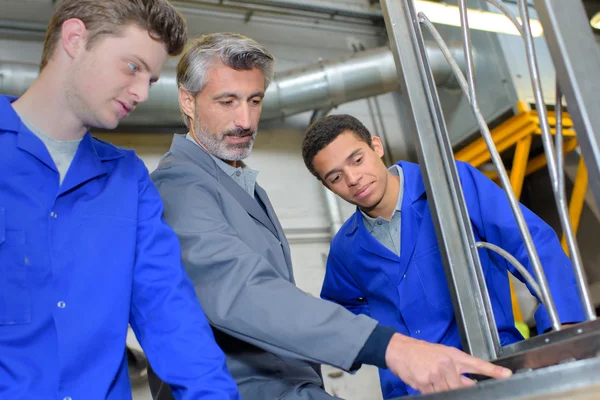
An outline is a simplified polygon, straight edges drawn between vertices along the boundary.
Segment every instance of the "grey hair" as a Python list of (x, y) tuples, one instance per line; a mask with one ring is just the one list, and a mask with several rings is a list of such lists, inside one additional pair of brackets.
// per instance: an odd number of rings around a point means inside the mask
[[(220, 62), (236, 70), (249, 70), (257, 68), (264, 73), (265, 91), (273, 79), (274, 71), (274, 58), (264, 47), (252, 39), (236, 33), (224, 32), (226, 33), (215, 33), (201, 36), (189, 42), (177, 66), (177, 87), (182, 88), (195, 97), (206, 86), (206, 76), (208, 71), (215, 63)], [(184, 123), (189, 128), (189, 117), (183, 113)]]

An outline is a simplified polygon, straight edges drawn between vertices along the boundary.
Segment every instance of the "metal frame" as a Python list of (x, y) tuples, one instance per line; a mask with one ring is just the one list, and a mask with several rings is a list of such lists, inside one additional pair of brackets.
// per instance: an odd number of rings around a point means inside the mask
[(597, 77), (600, 70), (600, 50), (597, 43), (594, 39), (583, 5), (577, 7), (574, 2), (561, 0), (534, 0), (534, 5), (541, 23), (544, 29), (544, 33), (555, 67), (558, 81), (566, 99), (583, 156), (588, 166), (590, 186), (595, 196), (596, 203), (600, 205), (600, 112), (600, 95), (600, 81)]
[[(536, 111), (530, 111), (525, 102), (518, 102), (517, 107), (520, 113), (512, 117), (491, 131), (494, 142), (499, 152), (503, 152), (514, 147), (515, 151), (510, 172), (510, 182), (517, 198), (520, 198), (525, 177), (548, 165), (545, 153), (530, 159), (530, 147), (533, 137), (541, 134), (539, 123), (540, 118)], [(579, 162), (572, 192), (570, 197), (569, 210), (570, 218), (573, 231), (577, 232), (588, 185), (588, 176), (585, 164), (582, 157)], [(455, 159), (466, 162), (477, 168), (489, 161), (491, 157), (485, 146), (484, 140), (480, 138), (455, 153)], [(564, 113), (562, 117), (562, 154), (576, 150), (578, 145), (572, 121), (568, 114)], [(548, 117), (551, 127), (558, 125), (557, 112), (549, 112)], [(484, 171), (487, 177), (497, 182), (498, 174), (494, 171)], [(561, 242), (564, 251), (569, 252), (564, 233)], [(551, 129), (552, 133), (556, 133), (557, 129)], [(560, 146), (556, 145), (557, 154)]]
[[(592, 320), (596, 318), (589, 291), (581, 257), (569, 218), (569, 214), (566, 202), (566, 195), (564, 189), (564, 175), (562, 155), (562, 147), (555, 151), (552, 141), (546, 107), (538, 70), (536, 53), (531, 28), (527, 22), (522, 25), (527, 58), (537, 109), (540, 116), (540, 125), (542, 132), (541, 136), (547, 159), (552, 187), (562, 229), (566, 236), (575, 277), (580, 294), (585, 314), (587, 320)], [(556, 87), (557, 125), (556, 143), (562, 144), (562, 104), (561, 106), (562, 96), (559, 83)], [(518, 0), (519, 13), (522, 21), (529, 21), (529, 6), (525, 0)], [(549, 310), (554, 330), (560, 330), (559, 321)], [(543, 290), (545, 284), (541, 281), (543, 273), (537, 275)], [(577, 8), (573, 3), (570, 8)], [(574, 41), (573, 45), (578, 45)], [(558, 156), (562, 159), (557, 160)]]
[(496, 358), (500, 347), (500, 343), (488, 294), (469, 219), (437, 93), (425, 51), (424, 42), (415, 10), (411, 0), (382, 0), (381, 4), (390, 40), (390, 46), (394, 54), (403, 89), (402, 95), (411, 112), (401, 116), (406, 132), (414, 132), (418, 156), (421, 166), (426, 189), (432, 210), (432, 214), (449, 284), (464, 350), (480, 358), (490, 360)]
[[(593, 358), (554, 366), (539, 370), (520, 373), (507, 380), (492, 380), (481, 382), (477, 385), (470, 388), (417, 397), (422, 400), (480, 400), (485, 399), (504, 400), (513, 399), (527, 400), (552, 399), (557, 400), (592, 399), (600, 390), (600, 358)], [(405, 396), (395, 400), (406, 400)]]
[[(500, 349), (497, 331), (474, 240), (471, 226), (453, 158), (442, 112), (425, 49), (420, 23), (427, 25), (430, 30), (436, 31), (424, 16), (416, 14), (412, 0), (382, 0), (381, 4), (400, 79), (404, 90), (403, 97), (410, 109), (402, 117), (407, 130), (416, 134), (417, 150), (449, 284), (464, 350), (478, 357), (489, 360), (511, 353), (510, 349)], [(541, 100), (541, 91), (530, 28), (527, 24), (516, 27), (523, 33), (537, 102), (541, 129), (558, 207), (565, 216), (561, 220), (564, 229), (573, 236), (564, 198), (564, 181), (559, 177), (563, 172), (562, 114), (556, 118), (556, 144), (560, 147), (555, 154), (545, 107)], [(582, 128), (578, 138), (592, 158), (593, 176), (598, 176), (596, 196), (600, 199), (600, 152), (592, 125), (591, 116), (579, 102), (586, 100), (580, 88), (588, 70), (575, 68), (568, 57), (562, 64), (566, 71), (557, 88), (557, 97), (562, 97), (560, 87), (564, 89), (572, 113), (575, 109), (573, 121), (577, 130), (577, 118)], [(466, 13), (466, 1), (460, 0), (464, 42), (468, 74), (466, 80), (455, 66), (456, 61), (447, 57), (478, 118), (478, 111)], [(541, 288), (543, 300), (551, 316), (553, 329), (560, 331), (560, 323), (542, 270), (526, 226), (519, 225)], [(568, 51), (561, 31), (555, 28), (557, 14), (562, 12), (557, 0), (536, 0), (544, 9), (537, 12), (547, 17), (545, 31), (557, 42), (553, 54)], [(589, 294), (574, 238), (569, 238), (569, 250), (574, 250), (573, 263), (587, 319), (592, 322), (596, 317), (590, 306)], [(483, 121), (484, 138), (501, 174), (502, 181), (510, 201), (515, 199), (510, 183), (522, 180), (522, 176), (513, 175), (509, 180), (492, 141), (487, 125)], [(520, 140), (517, 155), (527, 154), (531, 141)], [(527, 7), (523, 1), (518, 0), (522, 20), (528, 20)], [(595, 71), (600, 70), (600, 53), (595, 46), (591, 57), (599, 63)], [(535, 351), (540, 344), (525, 341), (523, 347)], [(519, 222), (518, 206), (514, 207), (515, 200), (510, 202), (516, 217)], [(557, 337), (560, 332), (552, 332), (545, 338)], [(596, 95), (594, 105), (600, 103)], [(552, 38), (548, 43), (553, 47)], [(591, 41), (591, 33), (587, 32)]]

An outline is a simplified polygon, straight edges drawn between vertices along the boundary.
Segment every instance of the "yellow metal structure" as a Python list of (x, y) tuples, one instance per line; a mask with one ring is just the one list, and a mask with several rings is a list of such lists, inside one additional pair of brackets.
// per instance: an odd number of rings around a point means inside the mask
[[(511, 169), (509, 173), (511, 186), (519, 200), (523, 187), (524, 177), (546, 166), (547, 161), (545, 154), (530, 158), (530, 148), (534, 136), (541, 134), (539, 117), (536, 111), (532, 111), (524, 101), (517, 104), (518, 113), (491, 131), (492, 138), (499, 152), (503, 152), (514, 147), (514, 155)], [(588, 174), (582, 157), (579, 164), (569, 206), (569, 210), (574, 232), (577, 232), (588, 184)], [(491, 156), (482, 137), (455, 153), (455, 159), (466, 162), (477, 168), (490, 161)], [(578, 146), (572, 120), (566, 112), (562, 117), (564, 142), (563, 147), (564, 153), (572, 151)], [(511, 292), (514, 314), (517, 327), (524, 333), (525, 326), (514, 288), (511, 282)], [(552, 134), (555, 134), (556, 116), (554, 112), (549, 112), (548, 116)], [(498, 183), (498, 173), (494, 171), (483, 171), (485, 175)], [(561, 242), (563, 249), (568, 252), (564, 234)]]

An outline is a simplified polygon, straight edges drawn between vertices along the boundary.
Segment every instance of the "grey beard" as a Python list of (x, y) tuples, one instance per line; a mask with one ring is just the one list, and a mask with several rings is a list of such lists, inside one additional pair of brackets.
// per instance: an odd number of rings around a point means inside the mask
[[(256, 131), (245, 131), (240, 129), (227, 131), (216, 135), (208, 132), (198, 123), (196, 123), (195, 132), (198, 139), (205, 149), (212, 155), (220, 159), (230, 161), (240, 161), (250, 156), (257, 133)], [(226, 136), (243, 136), (250, 134), (252, 136), (250, 141), (246, 143), (234, 144), (228, 144), (225, 140)]]

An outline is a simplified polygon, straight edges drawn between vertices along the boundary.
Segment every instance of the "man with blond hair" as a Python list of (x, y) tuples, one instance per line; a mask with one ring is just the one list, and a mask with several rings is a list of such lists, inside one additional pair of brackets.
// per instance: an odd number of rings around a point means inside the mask
[[(510, 371), (479, 360), (452, 348), (427, 343), (405, 336), (365, 315), (354, 315), (339, 305), (310, 296), (295, 286), (288, 242), (265, 190), (256, 181), (258, 173), (243, 162), (251, 153), (262, 108), (262, 100), (273, 75), (273, 58), (264, 47), (247, 37), (230, 33), (219, 33), (204, 36), (191, 43), (178, 64), (179, 104), (190, 133), (186, 135), (175, 135), (171, 149), (152, 176), (165, 204), (165, 217), (181, 239), (184, 263), (196, 287), (197, 293), (216, 334), (217, 341), (226, 353), (228, 366), (237, 383), (244, 400), (330, 400), (335, 398), (324, 391), (319, 364), (329, 364), (347, 371), (356, 370), (364, 363), (386, 368), (424, 391), (440, 391), (474, 384), (460, 373), (470, 372), (499, 377), (508, 376)], [(159, 393), (159, 400), (169, 399), (168, 394)]]
[(19, 99), (0, 96), (0, 286), (0, 399), (121, 400), (131, 398), (125, 346), (129, 322), (158, 374), (170, 384), (177, 399), (239, 399), (239, 395), (182, 265), (177, 237), (162, 219), (163, 205), (142, 161), (133, 153), (93, 138), (88, 131), (92, 127), (110, 129), (148, 97), (149, 86), (157, 80), (168, 55), (180, 54), (187, 37), (184, 19), (166, 0), (64, 0), (59, 3), (47, 29), (39, 77)]

